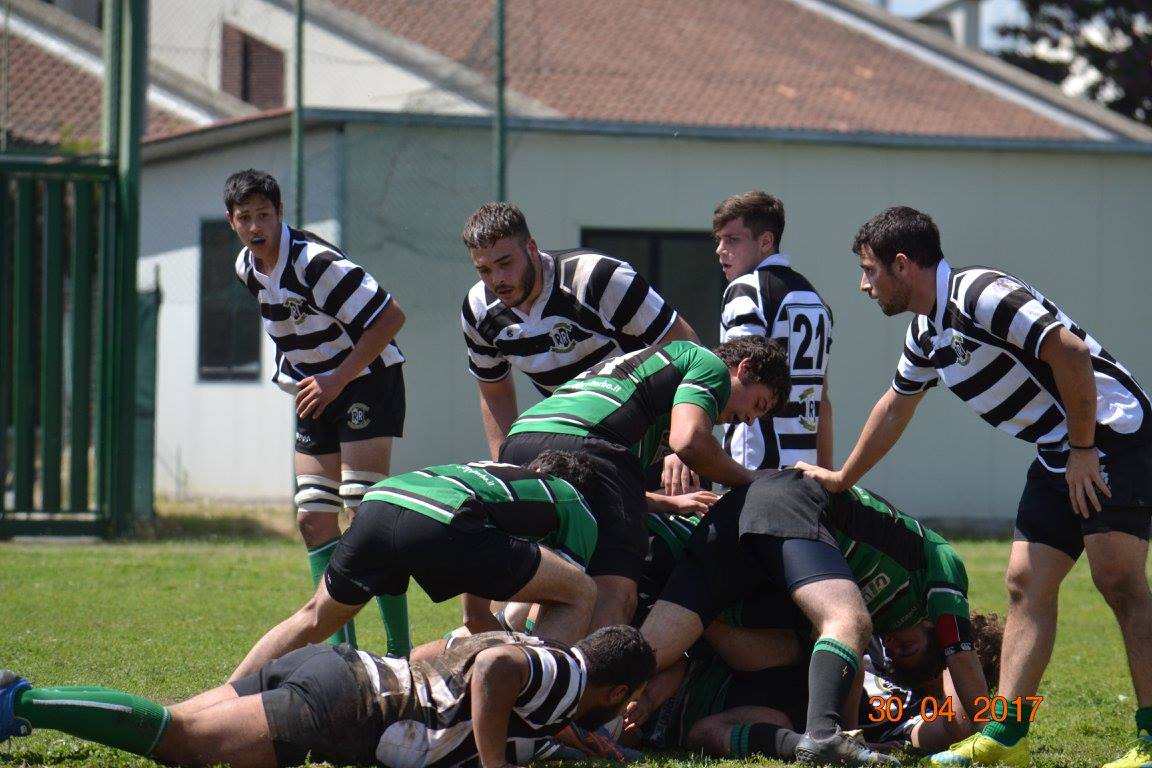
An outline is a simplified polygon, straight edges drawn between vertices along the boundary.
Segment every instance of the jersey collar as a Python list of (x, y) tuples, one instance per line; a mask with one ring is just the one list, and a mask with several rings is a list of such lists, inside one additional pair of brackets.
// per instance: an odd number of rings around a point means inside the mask
[(266, 275), (256, 268), (254, 255), (249, 249), (248, 256), (252, 263), (253, 273), (257, 280), (265, 287), (280, 285), (280, 279), (284, 270), (291, 244), (292, 238), (290, 229), (286, 223), (282, 223), (281, 228), (279, 251), (276, 264), (270, 274)]
[(769, 256), (757, 265), (756, 269), (760, 269), (772, 266), (780, 266), (790, 268), (790, 256), (783, 253), (776, 253)]
[(936, 277), (936, 303), (931, 313), (930, 318), (937, 328), (943, 328), (949, 299), (950, 278), (952, 269), (949, 263), (943, 257), (937, 266)]

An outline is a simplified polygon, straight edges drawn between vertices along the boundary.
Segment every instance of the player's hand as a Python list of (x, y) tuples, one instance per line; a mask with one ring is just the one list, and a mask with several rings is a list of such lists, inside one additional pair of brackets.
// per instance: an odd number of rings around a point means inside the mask
[(663, 468), (661, 478), (664, 493), (669, 496), (677, 496), (690, 493), (700, 488), (700, 480), (698, 475), (694, 472), (674, 453), (666, 456), (663, 461)]
[(684, 516), (704, 516), (712, 505), (720, 498), (717, 494), (707, 490), (699, 490), (689, 493), (667, 497), (667, 501), (671, 505), (673, 514)]
[(623, 713), (623, 724), (622, 733), (628, 733), (638, 730), (647, 721), (651, 714), (649, 705), (645, 697), (641, 697), (641, 700), (632, 700), (627, 704)]
[(315, 418), (319, 417), (327, 406), (341, 393), (345, 385), (334, 373), (326, 373), (308, 377), (302, 380), (298, 386), (296, 397), (296, 410), (299, 417), (304, 418), (310, 417)]
[(808, 477), (817, 481), (830, 493), (837, 493), (846, 489), (849, 484), (844, 481), (842, 473), (800, 461), (795, 464), (794, 468), (802, 471)]
[(1082, 517), (1087, 518), (1094, 512), (1099, 512), (1102, 508), (1097, 492), (1102, 493), (1106, 497), (1111, 497), (1111, 491), (1101, 475), (1099, 457), (1096, 448), (1090, 449), (1071, 449), (1069, 453), (1065, 476), (1069, 491), (1070, 501), (1075, 512)]

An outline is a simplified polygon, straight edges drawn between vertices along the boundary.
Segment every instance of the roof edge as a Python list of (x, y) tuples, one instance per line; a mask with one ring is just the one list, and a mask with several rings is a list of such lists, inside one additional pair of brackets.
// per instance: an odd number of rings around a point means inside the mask
[[(1152, 143), (1124, 139), (1114, 141), (1039, 139), (868, 133), (846, 133), (782, 129), (768, 129), (646, 123), (605, 122), (547, 118), (510, 117), (507, 125), (512, 131), (594, 136), (617, 136), (643, 138), (792, 143), (813, 145), (870, 147), (880, 149), (940, 149), (956, 151), (987, 151), (1086, 154), (1152, 157)], [(145, 140), (141, 156), (146, 163), (195, 153), (242, 141), (256, 140), (290, 132), (292, 110), (282, 109)], [(305, 128), (359, 124), (371, 124), (491, 130), (491, 118), (479, 116), (402, 112), (381, 112), (328, 109), (305, 109)]]
[(906, 38), (938, 55), (1000, 81), (1030, 96), (1128, 139), (1152, 143), (1152, 128), (1092, 101), (1068, 96), (1056, 85), (987, 53), (967, 48), (919, 23), (901, 18), (858, 0), (811, 0), (857, 17), (893, 33)]
[[(378, 25), (361, 15), (337, 6), (326, 0), (310, 0), (304, 9), (308, 21), (337, 33), (344, 38), (428, 79), (443, 89), (457, 94), (491, 110), (495, 108), (496, 98), (495, 85), (474, 70), (410, 39), (397, 35)], [(533, 117), (556, 118), (563, 117), (564, 113), (513, 89), (507, 89), (505, 95), (506, 103), (510, 112)], [(272, 4), (289, 11), (294, 10), (296, 0), (265, 0)]]
[[(253, 114), (258, 111), (256, 107), (228, 94), (210, 88), (166, 65), (150, 56), (148, 70), (150, 84), (188, 101), (208, 112), (214, 113), (220, 117), (235, 117)], [(100, 31), (70, 14), (40, 0), (8, 0), (12, 6), (12, 11), (42, 26), (46, 32), (56, 35), (102, 61), (103, 57), (103, 37)]]

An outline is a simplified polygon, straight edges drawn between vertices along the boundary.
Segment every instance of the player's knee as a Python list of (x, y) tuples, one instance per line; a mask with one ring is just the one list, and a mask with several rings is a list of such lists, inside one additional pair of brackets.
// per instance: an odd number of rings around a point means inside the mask
[(297, 476), (297, 491), (294, 499), (297, 510), (297, 524), (307, 543), (323, 543), (315, 540), (335, 527), (335, 535), (339, 535), (338, 524), (338, 514), (343, 505), (340, 493), (340, 486), (336, 481), (324, 476), (303, 474)]
[(343, 501), (343, 505), (353, 512), (359, 507), (367, 490), (373, 485), (386, 477), (384, 473), (362, 470), (341, 470), (341, 484), (339, 488), (339, 494)]
[(1114, 561), (1105, 563), (1093, 563), (1091, 570), (1093, 583), (1109, 605), (1118, 613), (1126, 612), (1147, 601), (1149, 590), (1147, 581), (1142, 568), (1132, 568), (1130, 564)]

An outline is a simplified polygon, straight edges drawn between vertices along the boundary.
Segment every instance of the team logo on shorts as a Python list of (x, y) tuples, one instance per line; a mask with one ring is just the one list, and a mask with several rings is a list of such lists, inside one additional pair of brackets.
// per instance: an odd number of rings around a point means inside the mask
[(951, 340), (950, 345), (956, 356), (957, 363), (963, 366), (967, 365), (971, 359), (971, 354), (965, 346), (963, 337), (958, 335), (954, 335)]
[(291, 297), (283, 301), (290, 314), (293, 323), (298, 325), (302, 323), (308, 315), (317, 314), (307, 304), (303, 299), (296, 297)]
[(354, 403), (348, 407), (347, 413), (348, 419), (347, 423), (349, 428), (354, 429), (362, 429), (368, 426), (370, 422), (369, 411), (369, 406), (362, 403)]
[(553, 343), (551, 351), (560, 353), (572, 350), (576, 346), (576, 341), (573, 335), (573, 329), (571, 325), (567, 323), (558, 323), (549, 335)]

